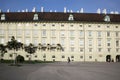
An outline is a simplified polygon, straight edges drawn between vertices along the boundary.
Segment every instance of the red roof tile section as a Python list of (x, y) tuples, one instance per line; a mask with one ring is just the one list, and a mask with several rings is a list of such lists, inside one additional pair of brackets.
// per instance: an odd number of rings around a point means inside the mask
[[(26, 21), (24, 22), (35, 21), (34, 19), (33, 21), (34, 14), (38, 14), (38, 18), (40, 18), (36, 21), (40, 22), (38, 21), (69, 21), (68, 19), (70, 14), (72, 14), (74, 18), (74, 21), (83, 22), (105, 22), (104, 19), (106, 15), (104, 14), (90, 13), (69, 13), (55, 12), (12, 12), (8, 13), (0, 13), (0, 17), (2, 14), (5, 14), (5, 20), (1, 20), (0, 18), (0, 22), (20, 22), (18, 21), (22, 22)], [(110, 18), (110, 22), (120, 22), (120, 14), (107, 14)]]

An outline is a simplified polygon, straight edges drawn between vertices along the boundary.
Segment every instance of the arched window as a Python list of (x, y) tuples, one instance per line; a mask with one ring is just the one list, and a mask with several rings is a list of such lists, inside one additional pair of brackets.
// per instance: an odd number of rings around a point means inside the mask
[(72, 14), (70, 14), (68, 18), (69, 21), (73, 21), (74, 19), (74, 18)]
[(1, 16), (1, 20), (5, 20), (5, 14), (2, 14)]
[(33, 20), (38, 20), (38, 14), (34, 14)]
[(110, 22), (110, 16), (106, 15), (104, 19), (105, 22)]

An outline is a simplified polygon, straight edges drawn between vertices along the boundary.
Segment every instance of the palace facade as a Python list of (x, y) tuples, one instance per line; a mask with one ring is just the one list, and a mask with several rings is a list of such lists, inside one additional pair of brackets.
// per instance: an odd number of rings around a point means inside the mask
[[(48, 44), (52, 47), (56, 47), (57, 44), (60, 44), (62, 46), (62, 50), (53, 49), (49, 50), (47, 49), (41, 50), (37, 49), (36, 54), (35, 52), (32, 56), (32, 60), (53, 61), (67, 61), (68, 56), (73, 61), (93, 61), (104, 62), (108, 61), (113, 60), (117, 62), (120, 61), (120, 15), (118, 14), (107, 14), (87, 13), (72, 13), (52, 12), (8, 12), (10, 13), (5, 12), (1, 12), (0, 15), (0, 44), (5, 44), (9, 41), (10, 41), (12, 36), (13, 36), (20, 42), (25, 43), (23, 44), (29, 45), (29, 43), (33, 43), (37, 47), (39, 43), (44, 46), (47, 46)], [(29, 54), (23, 50), (22, 49), (17, 51), (17, 54), (23, 56), (25, 60), (28, 60)], [(3, 59), (14, 59), (13, 51), (8, 51), (3, 57)]]

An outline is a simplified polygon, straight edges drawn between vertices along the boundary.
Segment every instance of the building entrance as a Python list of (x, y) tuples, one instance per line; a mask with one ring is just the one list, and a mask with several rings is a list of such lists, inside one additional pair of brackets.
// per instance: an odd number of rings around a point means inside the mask
[(111, 55), (107, 55), (106, 58), (106, 62), (110, 62), (111, 60)]
[(117, 55), (116, 58), (116, 62), (120, 62), (120, 55)]

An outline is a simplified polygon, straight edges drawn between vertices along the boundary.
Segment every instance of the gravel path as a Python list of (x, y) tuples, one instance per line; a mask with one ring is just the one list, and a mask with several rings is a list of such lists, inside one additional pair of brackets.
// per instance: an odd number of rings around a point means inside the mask
[(13, 66), (8, 66), (8, 64), (0, 64), (0, 80), (120, 80), (120, 63), (81, 63), (83, 62), (79, 63), (64, 63), (61, 62), (57, 63), (41, 64), (21, 64), (23, 65), (19, 67)]

